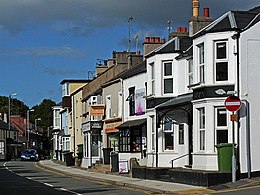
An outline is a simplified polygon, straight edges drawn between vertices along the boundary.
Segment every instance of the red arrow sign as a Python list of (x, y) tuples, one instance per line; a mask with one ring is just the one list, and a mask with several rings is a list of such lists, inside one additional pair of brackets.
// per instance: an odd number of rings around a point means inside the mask
[(240, 109), (241, 105), (241, 103), (240, 99), (236, 96), (230, 96), (226, 98), (225, 102), (225, 106), (227, 110), (234, 112)]

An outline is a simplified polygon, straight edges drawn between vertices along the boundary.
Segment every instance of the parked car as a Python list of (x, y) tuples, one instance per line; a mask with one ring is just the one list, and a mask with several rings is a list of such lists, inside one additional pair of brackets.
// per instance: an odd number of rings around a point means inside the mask
[(26, 150), (22, 152), (21, 157), (22, 162), (24, 160), (30, 160), (37, 161), (39, 160), (39, 156), (37, 151), (34, 149), (26, 149)]

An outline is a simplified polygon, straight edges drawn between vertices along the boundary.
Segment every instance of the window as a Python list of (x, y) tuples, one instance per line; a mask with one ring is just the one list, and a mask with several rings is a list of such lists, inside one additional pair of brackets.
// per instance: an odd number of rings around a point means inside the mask
[(129, 87), (129, 95), (127, 99), (127, 100), (129, 103), (129, 115), (131, 116), (135, 115), (135, 87), (131, 87), (130, 89)]
[(91, 156), (99, 156), (99, 149), (98, 145), (99, 139), (99, 135), (97, 134), (92, 134), (91, 137), (92, 137), (91, 142)]
[(58, 110), (54, 110), (54, 127), (60, 127), (60, 111)]
[(70, 151), (70, 137), (64, 137), (62, 138), (63, 140), (63, 151)]
[(126, 129), (121, 131), (120, 132), (120, 136), (119, 140), (120, 144), (119, 146), (120, 152), (141, 152), (142, 142), (142, 137), (140, 129)]
[(164, 62), (163, 65), (164, 74), (163, 75), (163, 87), (164, 85), (163, 90), (164, 94), (173, 93), (173, 77), (172, 62)]
[(155, 94), (155, 76), (154, 63), (152, 63), (150, 64), (151, 70), (151, 94)]
[(179, 124), (179, 145), (183, 145), (184, 143), (184, 124)]
[(199, 149), (201, 150), (205, 150), (205, 108), (199, 108), (198, 110), (199, 116), (198, 114), (199, 118)]
[(216, 132), (216, 142), (217, 144), (224, 143), (228, 143), (228, 135), (227, 118), (227, 110), (224, 108), (217, 108), (215, 109), (216, 121), (216, 126), (215, 124)]
[(153, 152), (155, 149), (155, 138), (156, 140), (155, 135), (155, 124), (156, 126), (155, 121), (155, 117), (153, 116), (149, 117), (151, 118), (151, 148)]
[(5, 146), (4, 141), (0, 141), (0, 154), (2, 154), (3, 156), (5, 149), (4, 144)]
[(199, 45), (198, 44), (199, 56), (199, 79), (200, 83), (204, 83), (205, 81), (205, 76), (204, 59), (205, 61), (204, 57), (205, 59), (204, 54), (204, 43), (203, 43)]
[(62, 97), (67, 96), (71, 95), (70, 94), (69, 85), (69, 83), (67, 82), (63, 84), (62, 87)]
[(109, 96), (106, 96), (106, 118), (108, 119), (112, 117), (111, 102), (111, 95), (107, 95)]
[(222, 41), (220, 42), (216, 42), (215, 45), (215, 68), (216, 76), (215, 74), (216, 81), (227, 81), (228, 79), (228, 66), (227, 49), (227, 43), (226, 41)]
[(174, 132), (173, 125), (172, 121), (166, 119), (168, 118), (166, 117), (165, 116), (163, 124), (164, 140), (164, 150), (174, 150)]
[(193, 59), (189, 59), (188, 62), (188, 85), (194, 84), (193, 83)]
[(123, 105), (122, 100), (122, 92), (120, 92), (122, 91), (118, 92), (118, 117), (122, 116), (122, 109)]

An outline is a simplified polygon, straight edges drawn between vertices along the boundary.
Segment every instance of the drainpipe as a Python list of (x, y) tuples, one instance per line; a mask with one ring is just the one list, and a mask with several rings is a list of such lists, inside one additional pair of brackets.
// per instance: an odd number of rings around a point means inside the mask
[[(237, 64), (236, 62), (237, 74), (237, 97), (240, 98), (240, 62), (239, 58), (240, 58), (239, 54), (240, 50), (239, 44), (240, 32), (241, 31), (237, 30), (236, 35), (235, 33), (232, 37), (232, 39), (236, 40), (236, 51), (235, 56), (236, 54), (236, 58)], [(238, 174), (240, 175), (240, 143), (240, 112), (238, 109), (237, 114), (238, 119), (237, 122), (237, 162)]]

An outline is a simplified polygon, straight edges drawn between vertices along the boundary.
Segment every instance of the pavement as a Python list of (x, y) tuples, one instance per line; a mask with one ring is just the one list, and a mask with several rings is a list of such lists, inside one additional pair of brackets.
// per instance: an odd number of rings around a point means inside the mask
[(207, 194), (213, 192), (213, 190), (202, 187), (177, 183), (159, 181), (127, 177), (123, 175), (118, 175), (102, 173), (92, 172), (86, 169), (82, 169), (72, 166), (65, 166), (61, 164), (56, 163), (51, 160), (42, 160), (37, 163), (37, 165), (43, 168), (69, 176), (79, 178), (88, 179), (94, 181), (107, 183), (113, 185), (126, 187), (149, 191), (154, 193), (173, 194), (171, 193), (178, 194)]
[(235, 182), (231, 182), (214, 186), (208, 188), (190, 185), (170, 182), (165, 182), (156, 180), (152, 180), (135, 178), (128, 177), (124, 174), (116, 174), (118, 175), (113, 174), (93, 172), (88, 169), (81, 169), (80, 167), (72, 166), (66, 166), (62, 164), (56, 162), (52, 160), (42, 160), (37, 163), (39, 167), (46, 169), (76, 178), (87, 179), (94, 181), (101, 182), (117, 186), (120, 186), (144, 190), (155, 193), (170, 194), (209, 194), (219, 192), (231, 191), (229, 190), (235, 191), (241, 189), (249, 188), (255, 186), (260, 186), (260, 177), (256, 177), (248, 179), (249, 178), (239, 180)]

